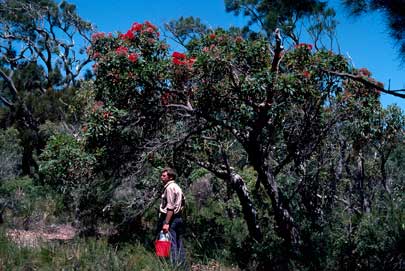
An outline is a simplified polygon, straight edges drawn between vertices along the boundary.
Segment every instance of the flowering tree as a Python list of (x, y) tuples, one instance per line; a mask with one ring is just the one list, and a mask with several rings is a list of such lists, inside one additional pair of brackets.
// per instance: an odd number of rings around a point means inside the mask
[[(312, 45), (300, 43), (284, 52), (281, 45), (280, 32), (274, 33), (276, 45), (269, 45), (265, 39), (248, 39), (220, 30), (192, 38), (188, 51), (169, 54), (167, 44), (160, 40), (157, 28), (149, 22), (133, 24), (129, 31), (118, 35), (98, 33), (94, 35), (89, 53), (95, 61), (94, 103), (88, 107), (83, 133), (85, 147), (97, 157), (99, 171), (111, 182), (110, 189), (122, 189), (129, 180), (137, 199), (132, 203), (143, 211), (152, 201), (155, 184), (145, 181), (144, 176), (154, 174), (148, 170), (168, 163), (183, 168), (189, 163), (208, 169), (231, 186), (238, 196), (250, 237), (260, 245), (270, 236), (265, 236), (262, 229), (273, 228), (284, 245), (285, 259), (297, 259), (299, 255), (313, 256), (314, 250), (307, 248), (327, 241), (312, 239), (315, 233), (324, 234), (329, 210), (346, 203), (352, 210), (355, 206), (348, 203), (342, 190), (337, 189), (344, 177), (353, 178), (353, 184), (358, 185), (358, 195), (364, 194), (365, 173), (362, 178), (356, 161), (363, 156), (360, 151), (348, 154), (347, 143), (361, 148), (377, 135), (372, 120), (380, 109), (379, 92), (383, 87), (372, 78), (369, 70), (352, 68), (345, 58), (332, 52), (316, 50)], [(251, 166), (257, 176), (256, 193), (250, 193), (249, 186), (239, 173), (241, 160), (245, 160), (244, 165)], [(401, 120), (395, 120), (396, 129), (385, 129), (383, 124), (379, 129), (390, 133), (397, 140), (401, 140)], [(386, 159), (392, 144), (384, 144), (377, 146)], [(104, 210), (117, 208), (107, 199)], [(267, 200), (272, 210), (261, 207)], [(347, 173), (343, 172), (342, 167), (347, 167)]]
[[(375, 108), (379, 108), (379, 92), (382, 86), (374, 80), (366, 69), (354, 70), (342, 56), (326, 51), (314, 51), (310, 44), (300, 44), (283, 54), (279, 43), (274, 48), (275, 55), (270, 51), (266, 40), (247, 41), (239, 36), (233, 36), (219, 31), (203, 37), (189, 54), (197, 59), (191, 68), (184, 63), (173, 61), (183, 72), (182, 80), (176, 81), (168, 107), (186, 111), (195, 118), (191, 125), (198, 134), (186, 138), (195, 140), (187, 151), (187, 157), (225, 179), (231, 180), (235, 174), (229, 152), (229, 142), (237, 142), (243, 150), (241, 155), (246, 155), (250, 164), (257, 172), (257, 189), (262, 185), (271, 201), (277, 234), (286, 242), (287, 252), (292, 252), (293, 248), (303, 243), (301, 232), (307, 230), (297, 224), (295, 217), (304, 211), (314, 220), (322, 206), (315, 204), (320, 193), (326, 193), (322, 196), (335, 197), (319, 186), (314, 186), (320, 179), (312, 171), (317, 158), (327, 155), (326, 143), (342, 125), (355, 119), (364, 124)], [(252, 236), (260, 241), (259, 225), (255, 224), (255, 211), (247, 197), (240, 197), (242, 205), (249, 206), (250, 212), (245, 209), (245, 216)], [(197, 142), (199, 155), (191, 151)], [(324, 165), (318, 163), (316, 172), (320, 172)], [(307, 207), (294, 210), (295, 204)], [(288, 177), (291, 183), (286, 185), (283, 180)], [(359, 127), (356, 131), (363, 132), (365, 127)]]

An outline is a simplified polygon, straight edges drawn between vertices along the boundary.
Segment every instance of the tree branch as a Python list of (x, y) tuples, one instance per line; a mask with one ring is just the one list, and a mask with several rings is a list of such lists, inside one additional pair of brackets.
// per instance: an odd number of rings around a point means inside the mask
[(349, 78), (362, 83), (369, 87), (375, 88), (376, 89), (384, 93), (398, 97), (403, 98), (405, 98), (405, 94), (399, 93), (397, 92), (405, 92), (405, 89), (393, 90), (387, 90), (380, 86), (368, 80), (362, 76), (348, 73), (331, 71), (331, 70), (322, 69), (324, 72), (342, 77)]

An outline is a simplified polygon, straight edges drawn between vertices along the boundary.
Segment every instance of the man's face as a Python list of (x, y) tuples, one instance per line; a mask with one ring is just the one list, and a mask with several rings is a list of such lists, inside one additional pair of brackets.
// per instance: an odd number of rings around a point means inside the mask
[(169, 180), (170, 182), (170, 179), (167, 172), (166, 171), (162, 173), (160, 178), (161, 178), (162, 181), (165, 185)]

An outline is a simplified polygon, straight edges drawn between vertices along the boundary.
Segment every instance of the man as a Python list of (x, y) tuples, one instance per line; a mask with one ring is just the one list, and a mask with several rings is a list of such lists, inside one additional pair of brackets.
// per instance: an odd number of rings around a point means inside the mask
[(184, 204), (184, 196), (182, 190), (175, 182), (176, 175), (173, 169), (169, 168), (165, 168), (162, 172), (160, 177), (164, 187), (164, 191), (161, 197), (160, 211), (159, 218), (158, 230), (165, 233), (170, 232), (171, 245), (170, 258), (172, 263), (176, 265), (185, 265), (185, 252), (182, 240), (182, 235), (184, 231), (184, 224), (181, 215)]

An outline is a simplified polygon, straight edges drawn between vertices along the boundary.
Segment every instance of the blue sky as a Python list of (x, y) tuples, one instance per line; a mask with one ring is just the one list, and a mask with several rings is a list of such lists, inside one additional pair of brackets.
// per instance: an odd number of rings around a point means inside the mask
[[(182, 16), (192, 16), (199, 17), (203, 23), (213, 27), (220, 26), (226, 28), (233, 26), (241, 26), (245, 24), (246, 18), (226, 13), (223, 0), (178, 0), (172, 1), (166, 0), (68, 0), (68, 2), (75, 4), (80, 16), (96, 25), (98, 30), (104, 32), (127, 31), (133, 22), (141, 22), (148, 20), (162, 28), (164, 23)], [(337, 30), (337, 36), (341, 53), (350, 57), (356, 68), (366, 67), (373, 73), (373, 77), (387, 86), (390, 79), (391, 89), (405, 89), (405, 65), (401, 65), (394, 42), (387, 33), (384, 17), (377, 13), (373, 13), (357, 18), (350, 18), (340, 5), (338, 0), (331, 1), (331, 3), (336, 10), (339, 23)], [(384, 106), (394, 103), (398, 104), (404, 111), (405, 107), (405, 100), (382, 94), (381, 101)], [(305, 40), (301, 41), (310, 42)]]

